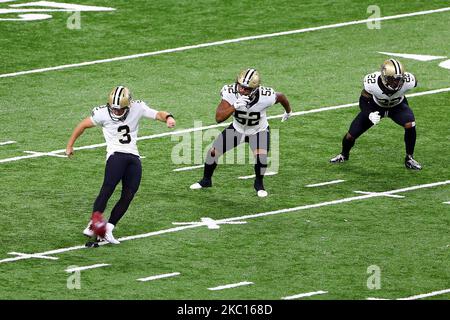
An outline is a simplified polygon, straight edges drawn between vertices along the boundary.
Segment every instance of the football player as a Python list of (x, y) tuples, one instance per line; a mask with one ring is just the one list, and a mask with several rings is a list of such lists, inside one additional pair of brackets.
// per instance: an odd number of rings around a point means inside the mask
[(260, 76), (257, 70), (250, 68), (241, 71), (237, 77), (236, 82), (230, 85), (225, 85), (221, 91), (221, 100), (216, 111), (216, 121), (220, 123), (226, 120), (233, 114), (233, 123), (219, 135), (213, 143), (212, 148), (208, 151), (205, 163), (203, 178), (198, 182), (190, 186), (191, 189), (200, 189), (212, 186), (212, 176), (217, 166), (218, 158), (228, 151), (236, 147), (243, 142), (249, 143), (256, 161), (254, 167), (256, 177), (254, 183), (254, 187), (259, 197), (265, 197), (269, 194), (264, 190), (263, 179), (267, 166), (267, 156), (269, 149), (270, 134), (269, 125), (266, 116), (266, 110), (274, 104), (280, 103), (285, 110), (282, 121), (286, 121), (291, 116), (292, 112), (289, 102), (285, 95), (279, 92), (275, 92), (272, 88), (260, 86)]
[(65, 153), (69, 156), (73, 155), (74, 150), (73, 146), (78, 137), (88, 128), (98, 126), (102, 128), (107, 147), (106, 165), (103, 184), (93, 206), (93, 213), (90, 221), (83, 234), (89, 237), (96, 236), (92, 227), (93, 220), (98, 221), (98, 217), (102, 215), (118, 183), (122, 180), (122, 187), (121, 196), (111, 212), (103, 239), (112, 244), (121, 243), (113, 237), (112, 231), (127, 210), (140, 185), (142, 170), (139, 152), (136, 144), (140, 118), (146, 118), (158, 120), (166, 123), (167, 127), (173, 128), (176, 123), (174, 118), (170, 113), (163, 111), (157, 111), (147, 106), (145, 102), (133, 100), (129, 88), (122, 86), (118, 86), (111, 91), (106, 105), (94, 108), (91, 116), (84, 119), (75, 128), (67, 144)]
[(413, 157), (416, 140), (416, 124), (414, 114), (409, 105), (404, 93), (417, 86), (417, 80), (413, 74), (406, 72), (402, 64), (398, 60), (392, 59), (384, 61), (381, 67), (381, 71), (367, 75), (364, 79), (364, 88), (361, 93), (359, 101), (360, 112), (353, 121), (350, 126), (349, 130), (345, 135), (342, 141), (342, 149), (341, 153), (330, 160), (331, 163), (341, 163), (348, 160), (350, 151), (355, 144), (355, 140), (371, 127), (379, 123), (382, 118), (389, 117), (396, 123), (404, 128), (404, 139), (406, 151), (405, 162), (406, 169), (421, 170), (422, 167)]

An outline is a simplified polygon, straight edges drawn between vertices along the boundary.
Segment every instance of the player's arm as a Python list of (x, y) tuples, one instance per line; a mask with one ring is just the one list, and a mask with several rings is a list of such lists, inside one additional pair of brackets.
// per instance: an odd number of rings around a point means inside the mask
[(67, 144), (65, 153), (68, 157), (69, 156), (73, 155), (73, 146), (78, 137), (82, 135), (85, 130), (85, 129), (90, 128), (95, 126), (95, 125), (92, 121), (91, 117), (87, 117), (78, 124), (75, 128)]
[(226, 120), (234, 113), (236, 109), (227, 101), (223, 99), (222, 99), (218, 106), (216, 110), (216, 114), (215, 118), (217, 123), (220, 123)]
[(276, 97), (275, 104), (276, 104), (280, 103), (283, 107), (285, 109), (285, 113), (284, 113), (282, 118), (282, 122), (286, 121), (292, 114), (292, 109), (289, 102), (287, 98), (283, 93), (279, 92), (276, 93)]
[(374, 111), (372, 105), (373, 107), (373, 99), (372, 94), (371, 94), (364, 89), (363, 89), (360, 96), (359, 103), (361, 110), (367, 114), (373, 111)]
[(276, 100), (275, 104), (280, 103), (283, 107), (285, 109), (286, 113), (291, 113), (292, 111), (292, 107), (291, 109), (290, 104), (287, 98), (283, 93), (279, 92), (277, 92), (276, 95)]
[(168, 112), (164, 111), (158, 111), (156, 115), (155, 119), (162, 122), (165, 122), (168, 128), (172, 128), (175, 127), (176, 123), (175, 119), (174, 119), (173, 115)]

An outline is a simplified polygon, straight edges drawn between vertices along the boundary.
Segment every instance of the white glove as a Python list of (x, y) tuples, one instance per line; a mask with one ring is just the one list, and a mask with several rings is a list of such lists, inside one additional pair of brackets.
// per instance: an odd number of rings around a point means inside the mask
[(292, 111), (288, 113), (285, 111), (282, 117), (281, 122), (283, 122), (289, 119), (292, 115)]
[(241, 110), (246, 111), (246, 107), (249, 102), (250, 102), (250, 98), (247, 96), (241, 96), (241, 97), (237, 99), (237, 100), (233, 105), (233, 106), (235, 109), (236, 110)]
[(378, 111), (374, 112), (373, 112), (369, 114), (369, 120), (375, 125), (376, 125), (380, 122), (381, 116), (380, 116)]

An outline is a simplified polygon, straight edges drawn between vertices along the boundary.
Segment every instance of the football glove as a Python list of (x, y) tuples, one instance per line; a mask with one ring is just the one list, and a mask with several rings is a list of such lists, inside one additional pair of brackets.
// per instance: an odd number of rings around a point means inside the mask
[(292, 115), (292, 111), (288, 113), (288, 112), (285, 111), (282, 117), (281, 122), (284, 122), (289, 119)]
[(241, 97), (237, 99), (233, 106), (235, 109), (236, 110), (240, 110), (245, 111), (246, 109), (246, 107), (250, 101), (250, 98), (247, 96), (241, 96)]
[(380, 116), (378, 111), (374, 112), (371, 112), (369, 115), (369, 120), (375, 125), (376, 125), (380, 122), (381, 118), (381, 116)]

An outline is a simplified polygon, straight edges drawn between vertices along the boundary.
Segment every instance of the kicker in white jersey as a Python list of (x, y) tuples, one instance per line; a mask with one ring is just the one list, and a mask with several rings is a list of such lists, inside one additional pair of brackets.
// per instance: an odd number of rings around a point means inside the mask
[(91, 119), (94, 124), (102, 127), (103, 133), (107, 146), (107, 158), (115, 152), (130, 153), (139, 156), (137, 145), (137, 138), (139, 127), (139, 122), (141, 118), (145, 118), (156, 119), (157, 111), (147, 106), (144, 102), (137, 100), (133, 100), (130, 104), (129, 112), (124, 120), (116, 121), (111, 118), (107, 105), (94, 108), (92, 111)]

